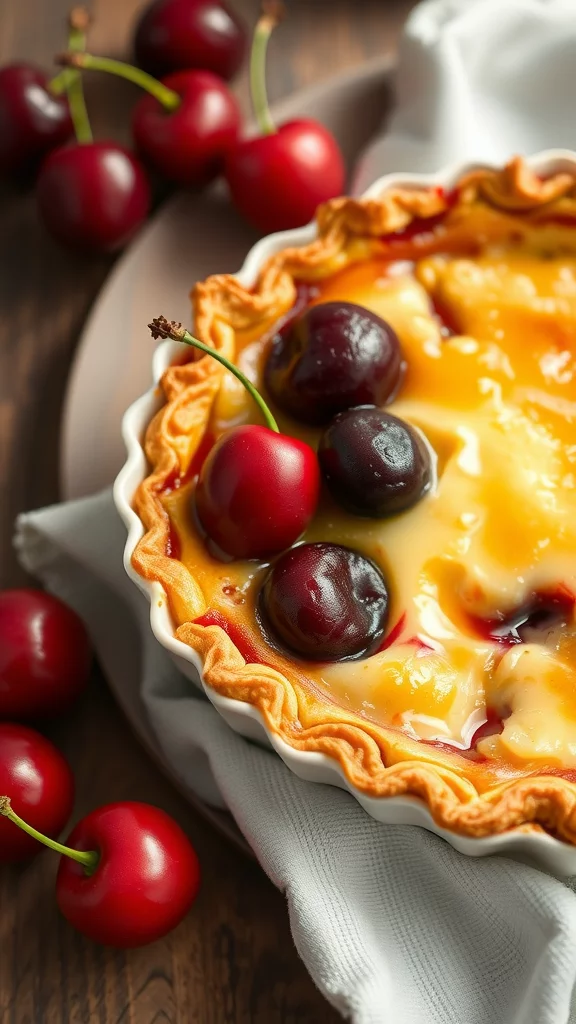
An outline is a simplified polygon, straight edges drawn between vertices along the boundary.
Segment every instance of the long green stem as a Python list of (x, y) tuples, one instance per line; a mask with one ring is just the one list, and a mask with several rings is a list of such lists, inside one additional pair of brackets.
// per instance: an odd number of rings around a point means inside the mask
[(161, 316), (156, 318), (148, 325), (153, 337), (158, 338), (171, 339), (188, 345), (210, 356), (219, 362), (241, 382), (260, 409), (268, 427), (277, 433), (280, 433), (278, 425), (272, 413), (264, 400), (255, 387), (239, 369), (225, 357), (215, 350), (194, 337), (178, 322), (170, 321)]
[(58, 62), (74, 68), (99, 71), (109, 73), (125, 79), (139, 86), (154, 96), (163, 107), (169, 111), (177, 110), (181, 101), (179, 94), (173, 90), (168, 88), (149, 74), (136, 67), (114, 59), (92, 55), (84, 52), (80, 53), (75, 52), (62, 55), (58, 58)]
[[(70, 75), (66, 86), (71, 116), (77, 141), (82, 144), (92, 143), (93, 138), (86, 106), (81, 75), (77, 73)], [(69, 33), (68, 44), (70, 52), (75, 53), (84, 50), (86, 43), (86, 34), (89, 22), (89, 16), (85, 8), (77, 7), (70, 12), (69, 19)]]
[(252, 43), (250, 59), (250, 87), (253, 109), (260, 132), (264, 135), (274, 134), (276, 129), (270, 113), (267, 95), (266, 80), (266, 56), (269, 39), (274, 28), (283, 15), (283, 5), (275, 0), (269, 0), (262, 5), (262, 14), (256, 26)]
[(95, 851), (79, 851), (65, 846), (43, 835), (22, 819), (12, 810), (10, 800), (7, 796), (0, 796), (0, 815), (6, 817), (26, 833), (47, 847), (62, 855), (67, 856), (83, 866), (89, 875), (93, 874), (99, 862), (99, 854)]

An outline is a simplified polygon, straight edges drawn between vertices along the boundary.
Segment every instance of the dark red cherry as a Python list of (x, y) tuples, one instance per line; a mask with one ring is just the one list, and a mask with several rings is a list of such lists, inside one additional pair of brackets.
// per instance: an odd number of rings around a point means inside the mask
[(318, 456), (323, 477), (332, 495), (347, 510), (358, 515), (378, 518), (402, 512), (416, 504), (430, 488), (433, 480), (433, 469), (430, 449), (418, 431), (408, 423), (375, 407), (361, 407), (347, 410), (336, 415), (320, 437)]
[(263, 426), (249, 425), (232, 429), (216, 443), (204, 463), (196, 489), (196, 510), (200, 521), (209, 536), (223, 552), (238, 558), (267, 557), (291, 546), (302, 534), (315, 512), (319, 490), (319, 470), (316, 455), (307, 444)]
[(262, 12), (254, 32), (250, 61), (250, 91), (259, 134), (241, 141), (230, 152), (226, 161), (225, 174), (234, 204), (246, 219), (264, 234), (300, 226), (312, 220), (319, 205), (339, 195), (344, 191), (346, 175), (344, 160), (336, 139), (325, 126), (310, 118), (301, 118), (276, 126), (272, 119), (268, 104), (266, 84), (266, 51), (271, 32), (283, 14), (282, 3), (272, 0), (262, 4)]
[(135, 51), (137, 63), (155, 77), (161, 77), (173, 71), (188, 69), (201, 69), (208, 70), (225, 79), (231, 79), (239, 69), (246, 51), (246, 33), (243, 25), (236, 15), (225, 3), (214, 0), (157, 0), (145, 9), (137, 25), (135, 35)]
[(264, 628), (283, 645), (306, 659), (321, 661), (334, 661), (351, 658), (370, 651), (384, 635), (388, 614), (388, 589), (382, 574), (376, 565), (360, 554), (345, 547), (328, 543), (312, 543), (297, 546), (280, 557), (271, 568), (261, 592), (260, 609)]
[(0, 174), (13, 173), (29, 166), (51, 149), (64, 143), (72, 133), (72, 126), (67, 99), (63, 96), (52, 95), (48, 89), (49, 78), (43, 71), (25, 63), (17, 63), (0, 68)]
[(336, 139), (322, 124), (311, 119), (302, 118), (278, 125), (276, 132), (241, 140), (227, 155), (225, 173), (234, 205), (247, 220), (263, 234), (302, 226), (310, 222), (320, 204), (342, 194), (345, 187), (346, 174), (343, 158)]
[(64, 244), (93, 251), (114, 251), (126, 244), (144, 220), (148, 211), (150, 199), (148, 182), (144, 171), (138, 160), (127, 150), (112, 141), (68, 145), (51, 153), (43, 164), (37, 183), (37, 199), (40, 213), (49, 231)]
[(180, 71), (167, 76), (162, 84), (180, 97), (180, 104), (175, 110), (166, 110), (154, 96), (147, 94), (141, 98), (134, 109), (132, 125), (134, 139), (137, 149), (162, 174), (170, 180), (186, 185), (202, 186), (216, 176), (223, 168), (226, 155), (237, 140), (241, 123), (241, 116), (238, 102), (225, 83), (209, 71)]
[(357, 405), (382, 405), (389, 401), (399, 389), (405, 367), (399, 341), (392, 327), (374, 313), (361, 306), (346, 302), (329, 302), (312, 306), (274, 338), (265, 371), (266, 385), (278, 406), (298, 420), (312, 424), (326, 424), (336, 413)]

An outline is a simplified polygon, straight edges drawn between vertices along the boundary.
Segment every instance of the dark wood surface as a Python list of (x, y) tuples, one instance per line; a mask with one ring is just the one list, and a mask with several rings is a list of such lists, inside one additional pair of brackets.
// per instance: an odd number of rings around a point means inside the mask
[[(264, 1024), (329, 1024), (339, 1019), (314, 986), (293, 947), (284, 900), (256, 864), (235, 849), (177, 795), (140, 748), (114, 704), (101, 675), (95, 669), (89, 690), (71, 716), (47, 730), (70, 759), (77, 781), (76, 819), (92, 807), (119, 798), (141, 799), (163, 806), (181, 822), (197, 847), (203, 870), (203, 889), (191, 913), (172, 935), (148, 948), (126, 953), (101, 949), (85, 941), (59, 918), (52, 897), (57, 858), (46, 852), (25, 868), (0, 870), (0, 1024), (161, 1024), (236, 1024), (255, 1021)], [(57, 500), (59, 419), (69, 366), (84, 318), (110, 268), (111, 258), (81, 258), (63, 252), (47, 237), (37, 222), (32, 191), (28, 186), (1, 185), (0, 202), (0, 586), (13, 586), (25, 581), (11, 550), (12, 523), (17, 512)], [(288, 18), (270, 45), (269, 88), (272, 99), (392, 49), (412, 0), (291, 0)], [(53, 54), (63, 49), (66, 0), (0, 0), (0, 64), (22, 57), (49, 66)], [(128, 114), (135, 95), (130, 85), (93, 75), (86, 84), (94, 133), (127, 141)], [(128, 54), (131, 24), (142, 0), (94, 0), (90, 48), (123, 58)], [(258, 0), (235, 0), (235, 7), (253, 24)], [(234, 86), (247, 106), (246, 74)]]

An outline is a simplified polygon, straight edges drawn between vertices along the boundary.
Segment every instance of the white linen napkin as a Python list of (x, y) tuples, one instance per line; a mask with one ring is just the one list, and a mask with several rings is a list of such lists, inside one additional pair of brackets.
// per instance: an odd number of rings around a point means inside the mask
[(427, 0), (413, 9), (400, 42), (396, 94), (396, 109), (385, 133), (369, 147), (357, 167), (353, 180), (353, 192), (363, 192), (379, 175), (394, 171), (434, 172), (446, 166), (469, 160), (504, 164), (512, 155), (533, 153), (550, 148), (576, 148), (576, 119), (574, 105), (576, 42), (576, 6), (573, 0)]
[[(475, 860), (458, 855), (447, 843), (419, 828), (378, 825), (345, 792), (298, 781), (277, 757), (232, 734), (208, 702), (180, 676), (150, 633), (147, 602), (124, 575), (121, 558), (125, 535), (108, 492), (96, 497), (26, 515), (18, 522), (17, 544), (23, 564), (78, 610), (88, 624), (105, 671), (117, 682), (137, 677), (151, 727), (164, 754), (187, 787), (212, 803), (229, 806), (271, 880), (286, 892), (295, 943), (317, 985), (345, 1017), (362, 1024), (576, 1024), (576, 898), (572, 886), (506, 859)], [(576, 146), (576, 120), (572, 100), (576, 63), (576, 3), (568, 0), (435, 0), (420, 5), (410, 18), (401, 47), (398, 110), (388, 135), (372, 146), (358, 167), (356, 191), (387, 170), (435, 170), (445, 162), (471, 158), (504, 160), (513, 153), (555, 146)]]

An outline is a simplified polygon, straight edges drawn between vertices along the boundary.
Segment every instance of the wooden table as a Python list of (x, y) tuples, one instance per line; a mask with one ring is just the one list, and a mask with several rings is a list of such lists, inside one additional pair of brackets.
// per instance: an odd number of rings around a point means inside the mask
[[(203, 869), (203, 890), (191, 913), (172, 935), (148, 948), (126, 953), (99, 948), (81, 938), (59, 917), (52, 897), (57, 858), (45, 853), (24, 868), (0, 870), (0, 1024), (142, 1024), (168, 1022), (207, 1024), (336, 1022), (339, 1018), (316, 990), (293, 947), (284, 900), (255, 863), (239, 853), (178, 796), (139, 747), (108, 693), (104, 678), (95, 670), (89, 691), (68, 719), (47, 729), (69, 758), (77, 779), (76, 819), (92, 807), (116, 799), (141, 799), (163, 806), (181, 822), (197, 847)], [(11, 550), (12, 523), (17, 512), (57, 500), (59, 416), (71, 357), (85, 316), (112, 264), (111, 258), (81, 258), (61, 251), (37, 223), (32, 192), (28, 187), (1, 186), (0, 199), (0, 586), (13, 586), (25, 581)], [(288, 19), (270, 43), (269, 84), (271, 99), (392, 49), (412, 0), (291, 0)], [(0, 0), (0, 64), (22, 57), (50, 67), (52, 55), (63, 49), (67, 0)], [(126, 140), (129, 110), (135, 95), (131, 87), (95, 74), (87, 82), (88, 103), (96, 135)], [(142, 0), (94, 0), (90, 47), (96, 51), (126, 58), (132, 22)], [(235, 0), (235, 6), (252, 25), (258, 9), (257, 0)], [(247, 107), (246, 73), (235, 84)]]

